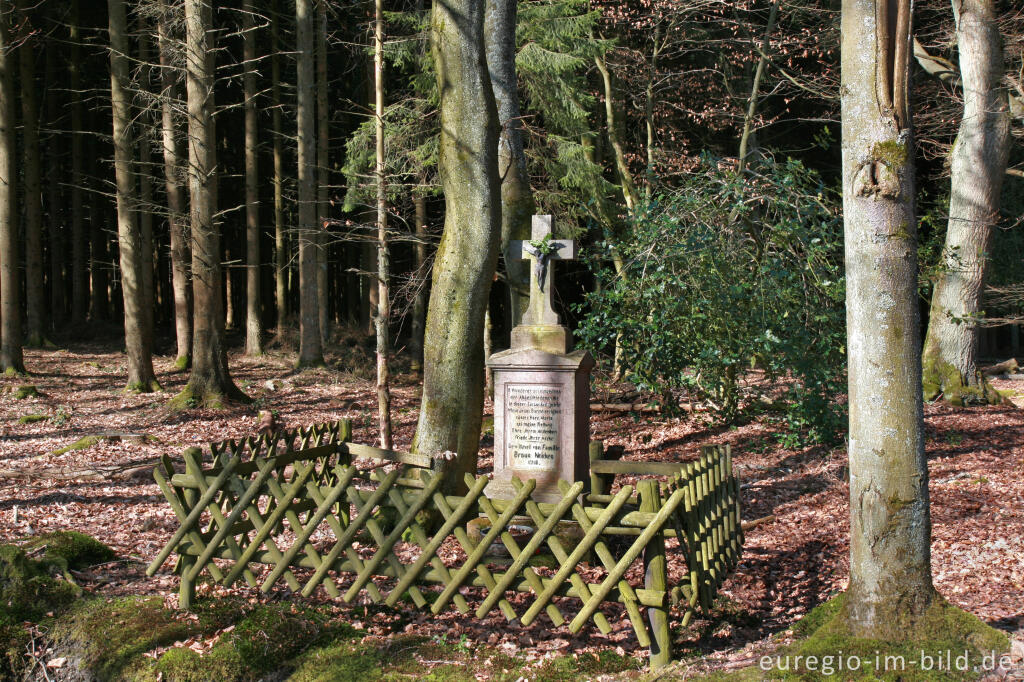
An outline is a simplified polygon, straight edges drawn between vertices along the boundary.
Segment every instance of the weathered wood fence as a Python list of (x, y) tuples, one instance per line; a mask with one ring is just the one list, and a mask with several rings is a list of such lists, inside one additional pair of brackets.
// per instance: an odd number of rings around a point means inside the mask
[[(528, 626), (542, 613), (574, 634), (590, 620), (603, 633), (611, 632), (611, 604), (619, 603), (642, 645), (651, 647), (651, 666), (661, 666), (671, 659), (669, 608), (679, 607), (687, 624), (697, 608), (709, 609), (724, 578), (737, 563), (743, 543), (737, 491), (728, 447), (705, 447), (698, 461), (678, 464), (601, 461), (599, 444), (592, 451), (593, 491), (582, 482), (561, 485), (562, 499), (552, 505), (532, 501), (535, 480), (517, 481), (514, 500), (490, 499), (483, 493), (488, 477), (466, 475), (466, 495), (444, 495), (441, 476), (431, 471), (431, 458), (351, 444), (348, 420), (211, 445), (208, 463), (197, 447), (184, 452), (185, 471), (177, 472), (168, 457), (154, 470), (154, 477), (181, 524), (146, 571), (152, 576), (173, 553), (177, 553), (181, 608), (190, 608), (201, 572), (227, 586), (240, 578), (266, 592), (282, 579), (290, 589), (308, 596), (320, 586), (331, 596), (351, 601), (361, 594), (392, 606), (405, 599), (436, 614), (449, 606), (482, 618), (493, 609)], [(647, 477), (611, 493), (614, 475), (667, 477), (667, 482)], [(508, 598), (512, 592), (532, 595), (518, 611)], [(493, 547), (504, 547), (505, 559), (495, 557)], [(467, 595), (480, 600), (472, 610)], [(475, 596), (462, 588), (478, 588)]]

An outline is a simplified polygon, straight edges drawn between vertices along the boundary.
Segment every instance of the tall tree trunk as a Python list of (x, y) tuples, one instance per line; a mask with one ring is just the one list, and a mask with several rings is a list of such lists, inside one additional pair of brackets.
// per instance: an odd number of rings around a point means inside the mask
[(25, 302), (26, 310), (25, 345), (37, 347), (44, 345), (45, 292), (43, 270), (43, 238), (41, 182), (41, 170), (36, 96), (34, 40), (25, 0), (19, 0), (18, 4), (23, 27), (23, 35), (19, 51), (23, 144), (23, 179), (25, 254)]
[(487, 0), (485, 23), (485, 36), (487, 63), (501, 128), (498, 146), (498, 167), (501, 180), (502, 220), (501, 247), (506, 256), (504, 261), (511, 298), (512, 325), (518, 325), (529, 303), (529, 262), (511, 258), (508, 249), (510, 240), (530, 239), (531, 219), (534, 205), (528, 177), (523, 147), (522, 126), (515, 66), (516, 48), (515, 40), (518, 0)]
[[(152, 345), (155, 335), (156, 299), (154, 281), (155, 265), (153, 184), (151, 172), (152, 164), (152, 147), (148, 131), (144, 130), (138, 137), (139, 153), (139, 190), (138, 217), (141, 240), (140, 249), (141, 285), (145, 334)], [(142, 87), (146, 93), (150, 92), (150, 40), (147, 27), (143, 23), (140, 27), (138, 40)], [(152, 123), (151, 112), (147, 106), (144, 125), (148, 127)]]
[[(96, 191), (89, 191), (89, 218), (90, 261), (88, 270), (90, 277), (90, 317), (92, 321), (107, 321), (110, 317), (109, 266), (109, 239), (104, 228), (107, 223), (104, 215), (106, 206), (106, 196)], [(99, 175), (99, 143), (94, 135), (88, 138), (88, 153), (89, 171), (87, 175), (92, 183)], [(100, 124), (96, 110), (90, 112), (88, 128), (94, 131), (99, 129)]]
[(328, 63), (327, 40), (328, 29), (327, 0), (317, 0), (316, 70), (317, 74), (316, 100), (317, 104), (317, 190), (318, 266), (317, 283), (319, 307), (319, 324), (322, 346), (326, 347), (330, 336), (330, 298), (328, 294), (328, 257), (330, 244), (328, 227), (329, 221), (329, 210), (328, 195), (330, 175), (329, 145), (330, 141), (328, 95)]
[(426, 182), (425, 174), (421, 174), (419, 180), (419, 190), (414, 191), (415, 230), (414, 265), (414, 271), (417, 277), (423, 277), (424, 281), (416, 285), (416, 292), (413, 304), (410, 345), (411, 369), (416, 374), (422, 373), (424, 330), (427, 302), (426, 269), (427, 255), (427, 210), (425, 190)]
[(219, 227), (214, 223), (216, 156), (212, 93), (214, 78), (212, 51), (212, 35), (213, 13), (210, 0), (185, 0), (187, 62), (186, 80), (188, 123), (190, 216), (192, 243), (192, 280), (194, 301), (192, 369), (187, 387), (172, 401), (172, 406), (183, 407), (197, 405), (220, 407), (224, 399), (247, 400), (246, 396), (235, 386), (229, 374), (224, 334)]
[(284, 330), (288, 313), (288, 293), (287, 284), (288, 258), (284, 219), (283, 178), (284, 168), (283, 132), (281, 110), (282, 101), (281, 88), (280, 45), (277, 14), (278, 6), (277, 0), (273, 0), (272, 5), (271, 37), (272, 111), (274, 209), (275, 249), (275, 287), (276, 327), (279, 334)]
[(48, 85), (46, 92), (46, 119), (50, 130), (47, 145), (48, 166), (47, 195), (48, 228), (50, 260), (50, 329), (55, 331), (63, 328), (67, 312), (66, 293), (67, 281), (65, 269), (66, 253), (63, 220), (66, 215), (61, 199), (61, 189), (66, 169), (61, 162), (61, 145), (63, 140), (58, 98), (58, 64), (56, 50), (48, 44), (46, 51), (46, 70)]
[(852, 636), (903, 641), (910, 633), (906, 630), (935, 600), (930, 571), (930, 518), (920, 382), (919, 315), (917, 309), (917, 263), (912, 134), (908, 97), (911, 0), (842, 0), (842, 134), (849, 389), (849, 446), (851, 529), (851, 562), (845, 616)]
[(376, 151), (375, 166), (377, 197), (377, 254), (378, 306), (375, 314), (378, 412), (381, 448), (388, 449), (392, 448), (392, 429), (390, 408), (389, 367), (388, 357), (389, 351), (390, 300), (389, 285), (389, 250), (387, 238), (387, 211), (385, 165), (383, 57), (383, 37), (384, 25), (382, 0), (375, 0), (374, 51), (375, 126), (376, 140)]
[(192, 349), (192, 287), (190, 279), (191, 249), (189, 243), (189, 229), (186, 215), (181, 163), (183, 157), (175, 123), (174, 108), (180, 90), (177, 77), (172, 67), (172, 47), (165, 0), (158, 0), (160, 9), (158, 26), (159, 54), (161, 73), (162, 140), (167, 203), (176, 343), (176, 356), (175, 367), (181, 371), (191, 367)]
[(18, 262), (16, 194), (16, 174), (14, 158), (16, 148), (14, 133), (15, 120), (13, 82), (13, 67), (10, 45), (9, 16), (0, 7), (0, 372), (7, 374), (23, 374), (25, 369), (23, 360), (20, 295), (20, 280)]
[(923, 356), (924, 399), (931, 400), (941, 395), (947, 402), (957, 405), (984, 402), (997, 403), (1002, 399), (977, 370), (978, 330), (976, 319), (980, 313), (983, 284), (992, 229), (998, 219), (1002, 186), (1010, 150), (1010, 115), (1006, 89), (1002, 82), (1004, 63), (994, 0), (961, 0), (956, 25), (964, 103), (964, 113), (950, 159), (951, 185), (948, 226), (943, 254), (943, 267), (934, 286)]
[(436, 255), (425, 333), (423, 389), (418, 426), (412, 449), (432, 455), (450, 451), (457, 453), (456, 465), (447, 467), (450, 489), (462, 488), (462, 473), (476, 471), (484, 395), (483, 376), (483, 325), (501, 237), (500, 188), (497, 162), (498, 128), (497, 111), (487, 70), (483, 36), (485, 0), (434, 1), (431, 23), (432, 47), (440, 97), (440, 120), (439, 171), (446, 201), (445, 229)]
[(244, 70), (243, 83), (245, 106), (245, 161), (247, 296), (245, 354), (252, 356), (259, 355), (263, 353), (261, 316), (260, 237), (259, 204), (257, 94), (256, 79), (256, 26), (253, 0), (245, 0), (243, 4), (243, 21), (244, 45), (243, 50)]
[(80, 324), (85, 321), (89, 306), (89, 274), (87, 269), (88, 247), (84, 226), (83, 185), (84, 181), (83, 168), (84, 159), (83, 146), (83, 123), (81, 75), (81, 61), (79, 0), (72, 0), (70, 16), (69, 37), (70, 48), (69, 69), (70, 80), (71, 142), (72, 171), (71, 176), (71, 217), (72, 262), (71, 269), (72, 291), (72, 323)]
[(318, 288), (318, 227), (316, 223), (316, 194), (314, 185), (316, 177), (315, 97), (313, 20), (312, 0), (296, 0), (297, 103), (298, 181), (298, 224), (300, 275), (300, 346), (298, 367), (324, 365), (319, 322), (320, 318)]
[(138, 222), (135, 175), (133, 169), (133, 132), (131, 126), (129, 59), (126, 12), (124, 0), (108, 0), (111, 79), (111, 104), (113, 115), (113, 131), (120, 272), (124, 305), (124, 329), (128, 366), (127, 391), (150, 392), (159, 388), (152, 365), (151, 351), (152, 339), (147, 336), (145, 309), (152, 306), (144, 298), (142, 271), (142, 239)]

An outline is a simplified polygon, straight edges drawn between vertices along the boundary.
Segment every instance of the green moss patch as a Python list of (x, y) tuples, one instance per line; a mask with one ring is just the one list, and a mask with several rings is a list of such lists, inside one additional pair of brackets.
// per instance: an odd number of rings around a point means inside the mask
[(67, 446), (55, 450), (52, 454), (57, 455), (64, 454), (71, 451), (78, 451), (87, 449), (95, 445), (101, 441), (103, 437), (96, 435), (90, 435), (82, 438)]
[(57, 611), (74, 601), (80, 594), (79, 588), (73, 584), (52, 575), (53, 571), (49, 562), (36, 560), (29, 557), (23, 549), (12, 545), (0, 545), (0, 623), (16, 624), (25, 621), (34, 621), (44, 617), (48, 613)]
[(48, 415), (42, 414), (29, 414), (23, 416), (18, 419), (18, 423), (23, 425), (35, 423), (49, 419)]
[(24, 400), (24, 399), (41, 397), (41, 394), (34, 385), (22, 385), (14, 389), (14, 399), (19, 400)]
[(87, 535), (74, 531), (57, 531), (40, 536), (26, 543), (26, 547), (35, 549), (45, 547), (45, 556), (63, 561), (67, 568), (78, 570), (83, 568), (110, 561), (115, 558), (115, 553), (110, 547)]
[(793, 630), (799, 635), (811, 634), (772, 656), (769, 664), (759, 666), (770, 678), (792, 680), (876, 680), (898, 682), (977, 679), (982, 666), (991, 666), (1010, 645), (1006, 635), (984, 624), (976, 617), (938, 598), (918, 620), (908, 627), (912, 636), (901, 642), (852, 637), (845, 616), (845, 595), (841, 595), (810, 612)]

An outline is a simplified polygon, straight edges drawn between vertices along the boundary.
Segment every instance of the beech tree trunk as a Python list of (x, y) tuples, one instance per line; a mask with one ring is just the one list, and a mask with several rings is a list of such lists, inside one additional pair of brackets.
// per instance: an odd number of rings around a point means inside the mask
[(920, 374), (919, 317), (917, 307), (917, 247), (914, 208), (913, 141), (908, 98), (911, 0), (842, 0), (842, 134), (848, 348), (851, 545), (850, 579), (844, 616), (853, 636), (898, 641), (913, 635), (909, 628), (936, 598), (931, 579), (928, 474), (925, 457)]
[(164, 0), (158, 0), (160, 11), (158, 26), (158, 45), (161, 70), (162, 141), (167, 202), (176, 343), (176, 356), (175, 367), (181, 371), (191, 367), (192, 349), (192, 288), (190, 280), (191, 249), (189, 242), (190, 233), (185, 214), (184, 190), (182, 184), (181, 152), (175, 122), (174, 107), (179, 91), (178, 81), (172, 68), (171, 45), (168, 26), (167, 8)]
[(319, 269), (318, 248), (319, 239), (316, 221), (316, 194), (314, 186), (316, 175), (315, 95), (313, 18), (312, 0), (296, 0), (297, 119), (298, 171), (298, 223), (300, 286), (300, 345), (298, 367), (319, 366), (324, 364), (319, 324), (320, 318), (318, 288), (318, 273)]
[(317, 76), (316, 98), (317, 106), (317, 189), (318, 265), (317, 284), (319, 308), (319, 326), (322, 346), (326, 348), (330, 335), (330, 298), (328, 294), (329, 237), (328, 226), (329, 209), (328, 196), (330, 167), (329, 152), (329, 119), (328, 96), (327, 51), (327, 0), (317, 0), (317, 31), (316, 42), (317, 62), (316, 66)]
[(501, 203), (497, 156), (499, 130), (495, 100), (487, 70), (483, 36), (485, 0), (434, 1), (431, 22), (432, 47), (440, 97), (439, 171), (446, 204), (444, 232), (436, 256), (425, 331), (423, 388), (418, 425), (413, 447), (416, 452), (433, 455), (446, 452), (457, 452), (455, 466), (446, 465), (449, 488), (461, 489), (463, 472), (476, 472), (484, 393), (483, 325), (501, 237)]
[(148, 336), (146, 310), (152, 311), (152, 303), (145, 300), (142, 271), (143, 265), (142, 237), (138, 221), (135, 175), (133, 169), (133, 135), (131, 124), (129, 61), (129, 46), (125, 4), (124, 0), (108, 0), (111, 78), (111, 104), (113, 115), (113, 137), (115, 168), (118, 235), (121, 285), (124, 304), (124, 324), (125, 342), (128, 364), (127, 391), (150, 392), (159, 388), (152, 365), (151, 349), (152, 339)]
[(378, 410), (381, 448), (388, 449), (392, 448), (392, 429), (390, 409), (389, 366), (388, 357), (390, 345), (389, 335), (390, 315), (389, 271), (390, 267), (387, 234), (387, 203), (386, 199), (384, 114), (383, 51), (383, 33), (384, 25), (382, 0), (375, 0), (374, 49), (374, 74), (376, 151), (375, 166), (377, 197), (377, 258), (378, 304), (375, 314)]
[[(271, 34), (272, 52), (271, 56), (272, 102), (273, 166), (275, 251), (275, 285), (276, 327), (279, 334), (285, 327), (288, 310), (288, 296), (287, 281), (288, 259), (284, 220), (283, 179), (284, 168), (283, 133), (281, 111), (282, 100), (281, 96), (280, 47), (278, 24), (276, 18), (271, 24)], [(277, 0), (272, 1), (272, 11), (276, 17), (278, 6)]]
[(38, 124), (39, 119), (36, 98), (34, 39), (25, 0), (19, 0), (18, 4), (23, 25), (23, 36), (19, 52), (23, 145), (25, 265), (25, 300), (26, 312), (25, 345), (37, 347), (44, 345), (46, 307), (43, 268), (43, 237), (41, 171)]
[(192, 369), (187, 387), (171, 402), (178, 407), (194, 406), (220, 407), (225, 399), (247, 400), (246, 396), (235, 386), (229, 374), (225, 342), (219, 228), (214, 222), (215, 205), (216, 141), (213, 116), (213, 98), (214, 63), (211, 52), (213, 13), (210, 0), (185, 0), (187, 61), (186, 80), (188, 123), (190, 216), (192, 243), (192, 279), (194, 300)]
[(956, 25), (964, 103), (964, 113), (950, 159), (951, 185), (948, 226), (943, 253), (943, 266), (933, 290), (927, 334), (922, 358), (924, 398), (931, 401), (941, 395), (950, 404), (997, 403), (1001, 398), (978, 371), (978, 327), (976, 320), (981, 311), (982, 291), (992, 229), (998, 219), (1002, 186), (1010, 151), (1010, 119), (1007, 92), (1003, 84), (1004, 62), (994, 0), (961, 0)]
[(25, 370), (23, 359), (20, 295), (20, 278), (18, 264), (17, 213), (15, 209), (16, 191), (16, 172), (14, 158), (16, 148), (14, 134), (15, 123), (13, 73), (14, 66), (10, 52), (9, 17), (0, 10), (0, 371), (6, 374), (23, 374)]
[(522, 126), (515, 66), (516, 51), (515, 34), (518, 0), (487, 0), (485, 23), (485, 35), (487, 63), (497, 108), (500, 128), (498, 147), (498, 170), (501, 181), (502, 219), (501, 247), (506, 256), (504, 261), (511, 298), (512, 325), (518, 325), (529, 303), (529, 262), (509, 258), (508, 246), (511, 240), (529, 239), (534, 204), (527, 171), (523, 147)]
[(70, 57), (69, 62), (71, 126), (71, 227), (72, 253), (71, 275), (72, 283), (72, 322), (78, 324), (85, 322), (89, 307), (89, 274), (87, 268), (88, 251), (83, 219), (84, 214), (83, 193), (83, 117), (81, 97), (81, 56), (79, 20), (79, 0), (72, 0), (69, 31)]
[(246, 291), (246, 330), (245, 353), (252, 357), (263, 353), (261, 316), (260, 239), (258, 169), (258, 138), (256, 70), (256, 27), (253, 0), (246, 0), (243, 4), (243, 54), (244, 66), (243, 85), (245, 105), (245, 178), (246, 208), (246, 260), (247, 264)]

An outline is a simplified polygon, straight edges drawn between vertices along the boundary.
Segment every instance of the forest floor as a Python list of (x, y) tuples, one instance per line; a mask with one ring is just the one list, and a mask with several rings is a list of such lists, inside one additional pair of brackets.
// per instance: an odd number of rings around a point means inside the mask
[[(152, 394), (124, 394), (125, 356), (100, 345), (76, 343), (67, 348), (26, 351), (26, 364), (32, 377), (0, 379), (0, 538), (7, 542), (58, 530), (78, 530), (109, 544), (124, 561), (99, 566), (81, 575), (85, 589), (99, 595), (174, 595), (178, 578), (166, 573), (147, 578), (143, 570), (176, 528), (172, 514), (149, 473), (156, 456), (177, 456), (184, 448), (257, 433), (257, 410), (273, 410), (280, 428), (348, 418), (354, 422), (353, 441), (375, 444), (376, 401), (371, 362), (353, 345), (329, 356), (329, 367), (295, 373), (292, 354), (276, 350), (255, 360), (232, 355), (230, 365), (237, 384), (256, 402), (217, 411), (170, 412), (165, 405), (185, 384), (188, 374), (172, 370), (173, 357), (158, 357), (155, 364), (164, 391)], [(729, 428), (710, 427), (699, 412), (680, 418), (601, 411), (592, 417), (592, 438), (624, 447), (629, 460), (683, 461), (695, 457), (702, 444), (731, 443), (742, 492), (744, 519), (775, 518), (748, 531), (741, 563), (722, 588), (723, 606), (679, 633), (675, 652), (684, 659), (683, 676), (697, 676), (751, 662), (788, 639), (788, 628), (805, 613), (846, 587), (848, 575), (848, 490), (845, 448), (784, 449), (766, 416)], [(948, 600), (1002, 630), (1024, 640), (1024, 408), (1024, 381), (996, 380), (997, 388), (1017, 392), (1014, 405), (958, 409), (933, 404), (925, 407), (933, 532), (932, 563), (936, 587)], [(497, 615), (479, 622), (450, 611), (430, 620), (420, 614), (395, 619), (357, 606), (336, 606), (341, 617), (372, 639), (412, 632), (441, 641), (457, 641), (466, 648), (513, 653), (531, 666), (556, 657), (616, 652), (638, 670), (646, 661), (627, 622), (607, 637), (588, 627), (577, 637), (541, 618), (529, 627), (507, 624)], [(408, 450), (417, 417), (418, 384), (414, 375), (398, 374), (392, 387), (396, 450)], [(84, 449), (61, 451), (86, 437), (115, 433), (141, 434), (146, 438), (100, 438)], [(13, 389), (30, 382), (40, 391), (37, 397), (14, 400)], [(492, 441), (485, 437), (480, 471), (489, 470)], [(243, 587), (232, 590), (245, 599), (257, 598)], [(23, 423), (28, 415), (43, 415), (33, 423)], [(473, 675), (489, 677), (483, 666)]]

